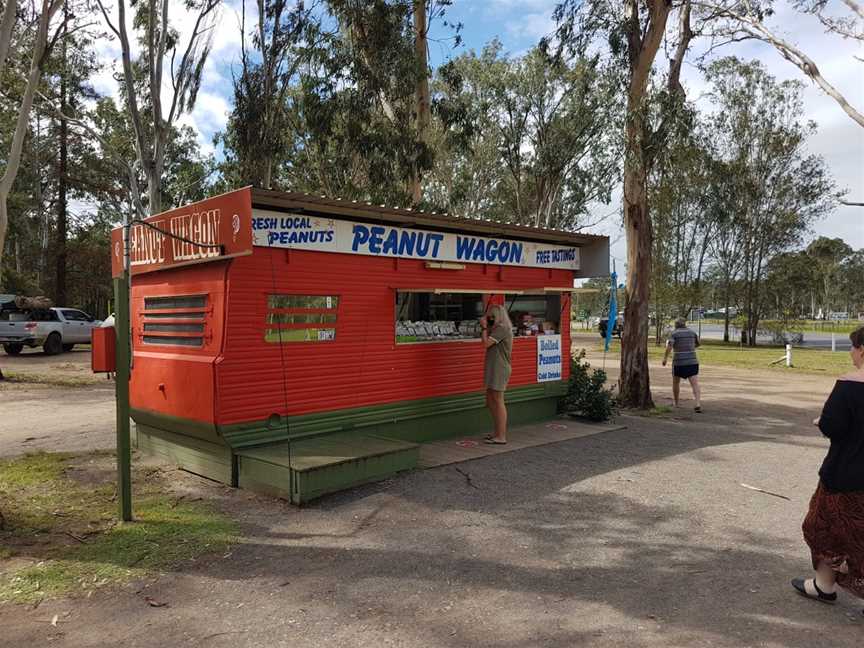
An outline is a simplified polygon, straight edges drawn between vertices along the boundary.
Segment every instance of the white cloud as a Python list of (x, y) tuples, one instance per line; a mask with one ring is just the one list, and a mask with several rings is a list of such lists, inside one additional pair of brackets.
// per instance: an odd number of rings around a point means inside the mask
[(555, 8), (560, 2), (560, 0), (481, 0), (489, 13), (497, 13), (501, 11), (505, 11), (522, 10), (532, 12), (542, 12), (548, 14), (550, 17)]
[(506, 29), (509, 36), (517, 41), (530, 41), (532, 45), (544, 37), (555, 33), (556, 24), (549, 12), (542, 12), (540, 13), (530, 13), (508, 20), (506, 24)]

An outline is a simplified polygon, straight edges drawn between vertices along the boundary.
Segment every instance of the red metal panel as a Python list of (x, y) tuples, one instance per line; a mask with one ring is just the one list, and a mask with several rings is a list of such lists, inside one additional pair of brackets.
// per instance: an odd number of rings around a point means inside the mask
[[(215, 364), (222, 350), (224, 319), (225, 279), (229, 261), (211, 263), (139, 275), (134, 278), (130, 303), (134, 360), (130, 386), (130, 399), (132, 407), (203, 422), (215, 422)], [(206, 295), (203, 344), (193, 347), (143, 343), (144, 305), (146, 297), (185, 296)], [(166, 309), (155, 309), (147, 313), (166, 314)], [(179, 333), (171, 335), (187, 338), (190, 334)], [(172, 319), (159, 319), (159, 323), (170, 323)], [(178, 309), (186, 311), (199, 311), (202, 309)]]
[[(479, 341), (395, 345), (395, 288), (455, 288), (483, 290), (523, 289), (570, 285), (573, 275), (572, 271), (467, 264), (463, 270), (428, 270), (422, 261), (262, 248), (256, 247), (252, 256), (233, 259), (228, 276), (224, 356), (217, 362), (217, 422), (225, 424), (262, 419), (274, 413), (299, 414), (482, 391), (484, 350)], [(339, 296), (335, 342), (268, 344), (263, 341), (268, 294), (277, 293)], [(536, 383), (536, 337), (514, 340), (512, 387)], [(569, 349), (569, 298), (564, 297), (562, 327), (563, 348)], [(570, 374), (566, 358), (562, 370), (565, 378)]]
[(91, 368), (94, 373), (112, 372), (116, 371), (116, 339), (115, 328), (113, 327), (101, 327), (93, 329), (91, 340), (92, 344), (91, 361)]

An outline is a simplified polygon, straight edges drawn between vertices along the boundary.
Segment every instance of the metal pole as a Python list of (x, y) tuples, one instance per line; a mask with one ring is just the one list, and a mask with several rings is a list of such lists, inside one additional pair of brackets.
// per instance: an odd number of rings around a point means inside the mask
[(117, 490), (119, 506), (119, 514), (121, 521), (127, 522), (132, 520), (131, 490), (131, 461), (129, 388), (131, 351), (130, 346), (129, 281), (128, 249), (129, 230), (128, 225), (124, 230), (124, 268), (122, 276), (113, 279), (115, 299), (116, 365), (115, 391), (116, 395), (116, 442), (117, 464)]
[(836, 352), (836, 335), (833, 331), (831, 334), (831, 348), (832, 352)]
[(792, 345), (790, 344), (786, 344), (786, 366), (791, 368), (792, 364)]

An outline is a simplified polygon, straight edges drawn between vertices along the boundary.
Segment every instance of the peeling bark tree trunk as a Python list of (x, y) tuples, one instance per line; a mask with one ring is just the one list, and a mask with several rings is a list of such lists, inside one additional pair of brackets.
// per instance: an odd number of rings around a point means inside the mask
[(649, 287), (652, 263), (651, 255), (653, 235), (648, 209), (645, 173), (632, 163), (625, 169), (624, 189), (625, 228), (627, 239), (627, 271), (626, 307), (624, 328), (621, 338), (621, 376), (620, 395), (623, 405), (644, 409), (653, 407), (648, 366), (648, 325)]
[(647, 189), (648, 161), (645, 146), (646, 125), (643, 120), (643, 103), (651, 70), (665, 31), (671, 5), (669, 0), (649, 0), (647, 29), (642, 30), (637, 0), (628, 0), (625, 6), (625, 28), (627, 33), (630, 80), (628, 89), (624, 173), (624, 212), (627, 241), (627, 281), (624, 329), (621, 338), (621, 364), (620, 397), (622, 405), (641, 409), (653, 407), (648, 364), (648, 314), (652, 260), (653, 233), (649, 214)]

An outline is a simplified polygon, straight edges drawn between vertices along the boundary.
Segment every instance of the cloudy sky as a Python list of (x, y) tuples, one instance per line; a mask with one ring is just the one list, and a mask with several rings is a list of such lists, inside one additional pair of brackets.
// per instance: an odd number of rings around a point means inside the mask
[[(447, 21), (463, 23), (463, 45), (458, 49), (434, 42), (430, 48), (432, 63), (436, 64), (470, 49), (478, 50), (494, 38), (499, 38), (507, 52), (517, 55), (529, 49), (542, 37), (554, 31), (552, 11), (559, 0), (455, 0), (447, 12)], [(819, 132), (809, 143), (810, 150), (824, 158), (838, 185), (849, 190), (847, 200), (864, 202), (864, 130), (849, 118), (836, 103), (807, 80), (804, 96), (805, 115), (819, 124)], [(860, 111), (864, 111), (864, 63), (856, 61), (854, 55), (864, 59), (864, 48), (825, 33), (817, 20), (785, 8), (785, 1), (777, 0), (778, 13), (768, 22), (774, 31), (802, 47), (816, 62), (823, 74)], [(231, 71), (237, 67), (239, 46), (239, 1), (228, 0), (220, 16), (212, 54), (194, 112), (183, 119), (198, 132), (203, 149), (212, 150), (212, 135), (224, 126), (231, 101)], [(836, 211), (815, 226), (814, 235), (840, 236), (855, 248), (864, 248), (864, 208), (839, 207)], [(760, 59), (775, 78), (803, 80), (803, 75), (768, 46), (753, 42), (733, 45), (719, 54)], [(625, 255), (619, 224), (614, 216), (595, 228), (593, 233), (608, 234), (613, 240), (612, 255), (621, 260)], [(689, 97), (698, 100), (705, 87), (697, 70), (688, 66), (683, 74)], [(97, 89), (107, 93), (115, 92), (111, 66), (107, 64), (97, 81)], [(115, 60), (119, 52), (115, 43), (105, 42), (102, 53), (106, 63)], [(189, 25), (190, 21), (175, 13), (179, 25)], [(695, 43), (694, 52), (705, 44)], [(611, 208), (602, 208), (600, 212), (605, 215)]]

